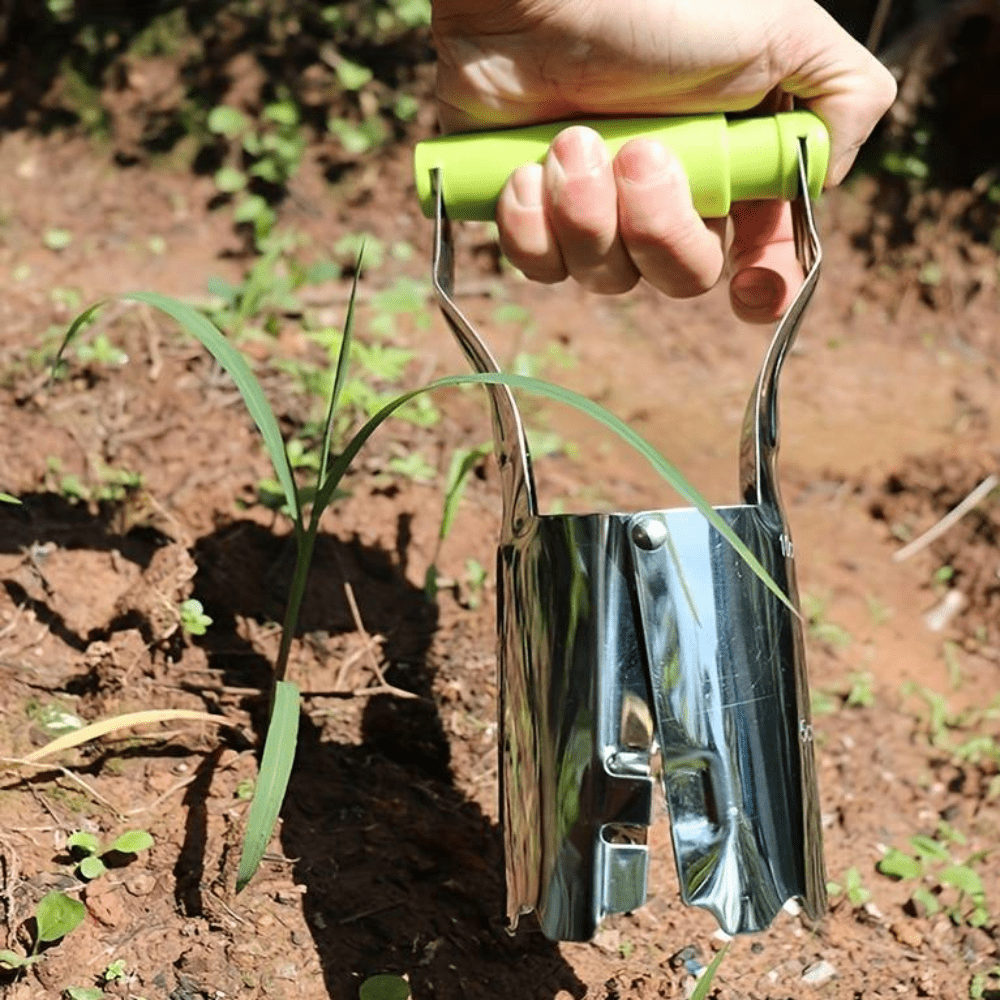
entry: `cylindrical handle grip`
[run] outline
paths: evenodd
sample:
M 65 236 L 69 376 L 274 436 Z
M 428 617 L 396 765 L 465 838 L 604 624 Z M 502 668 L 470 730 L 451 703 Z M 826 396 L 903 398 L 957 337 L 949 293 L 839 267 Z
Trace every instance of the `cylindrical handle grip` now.
M 491 132 L 452 134 L 417 144 L 414 159 L 417 191 L 423 213 L 430 218 L 434 212 L 431 171 L 439 168 L 448 217 L 458 220 L 493 220 L 500 192 L 513 170 L 526 163 L 543 161 L 554 135 L 572 124 L 582 124 L 596 130 L 604 139 L 611 157 L 630 139 L 642 136 L 660 141 L 677 155 L 686 170 L 695 208 L 702 217 L 725 217 L 732 202 L 753 199 L 792 199 L 798 195 L 798 140 L 806 140 L 809 194 L 817 198 L 824 184 L 829 158 L 830 138 L 824 123 L 810 111 L 790 111 L 771 116 L 727 120 L 724 115 L 567 121 Z

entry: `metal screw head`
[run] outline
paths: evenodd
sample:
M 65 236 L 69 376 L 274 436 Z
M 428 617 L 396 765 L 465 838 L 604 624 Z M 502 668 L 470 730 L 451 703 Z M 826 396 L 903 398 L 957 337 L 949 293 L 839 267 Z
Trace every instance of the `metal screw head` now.
M 631 537 L 634 544 L 638 547 L 649 551 L 657 549 L 667 540 L 667 527 L 660 519 L 650 517 L 635 523 L 631 530 Z

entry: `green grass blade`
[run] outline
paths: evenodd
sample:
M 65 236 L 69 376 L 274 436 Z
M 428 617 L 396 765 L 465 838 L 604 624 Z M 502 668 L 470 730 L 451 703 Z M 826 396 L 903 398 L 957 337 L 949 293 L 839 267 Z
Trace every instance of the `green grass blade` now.
M 449 468 L 446 484 L 439 538 L 444 541 L 450 532 L 471 471 L 482 459 L 492 451 L 492 444 L 483 444 L 470 448 L 457 449 L 454 453 Z
M 328 469 L 334 419 L 345 380 L 348 367 L 353 332 L 356 297 L 361 270 L 364 247 L 363 242 L 358 254 L 356 267 L 349 297 L 341 342 L 338 354 L 334 382 L 331 393 L 325 420 L 321 456 L 321 464 L 317 480 L 323 483 Z M 315 504 L 313 508 L 312 520 L 317 521 L 324 508 Z
M 728 943 L 717 953 L 698 980 L 689 1000 L 705 1000 L 712 987 L 715 976 L 729 949 Z
M 259 383 L 243 356 L 226 338 L 217 327 L 195 308 L 170 297 L 154 292 L 134 292 L 124 298 L 152 306 L 174 319 L 189 334 L 201 342 L 233 380 L 241 394 L 248 411 L 261 433 L 276 475 L 297 525 L 302 517 L 291 465 L 288 460 L 279 426 Z M 67 332 L 59 352 L 59 357 L 67 345 L 99 308 L 99 304 L 91 307 L 75 319 Z
M 401 395 L 388 403 L 360 428 L 331 466 L 326 478 L 318 490 L 315 503 L 321 510 L 328 504 L 343 475 L 361 448 L 381 424 L 406 403 L 422 393 L 443 388 L 474 384 L 499 384 L 526 391 L 573 407 L 591 417 L 621 438 L 648 461 L 673 489 L 698 510 L 735 550 L 749 568 L 774 595 L 798 617 L 798 610 L 756 557 L 698 491 L 686 480 L 675 466 L 660 455 L 652 445 L 623 421 L 596 403 L 573 391 L 536 378 L 502 373 L 479 373 L 467 375 L 446 377 Z
M 295 754 L 300 712 L 299 688 L 292 683 L 281 681 L 276 684 L 273 709 L 266 738 L 260 772 L 248 816 L 247 827 L 237 876 L 236 891 L 241 891 L 248 883 L 258 868 L 274 829 L 287 787 Z

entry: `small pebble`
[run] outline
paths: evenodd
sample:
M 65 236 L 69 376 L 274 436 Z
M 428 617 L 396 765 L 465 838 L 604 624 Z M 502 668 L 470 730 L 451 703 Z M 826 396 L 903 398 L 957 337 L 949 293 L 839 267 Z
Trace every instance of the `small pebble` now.
M 832 964 L 824 960 L 821 960 L 806 968 L 802 975 L 802 980 L 810 985 L 821 986 L 829 982 L 837 976 L 837 970 Z

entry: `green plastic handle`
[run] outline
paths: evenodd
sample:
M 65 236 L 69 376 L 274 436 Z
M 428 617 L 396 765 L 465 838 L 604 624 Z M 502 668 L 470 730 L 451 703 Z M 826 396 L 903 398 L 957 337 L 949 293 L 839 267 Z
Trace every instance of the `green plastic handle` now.
M 822 121 L 810 111 L 790 111 L 771 116 L 727 120 L 725 115 L 568 121 L 497 131 L 448 135 L 417 144 L 414 156 L 415 179 L 422 212 L 430 218 L 434 213 L 431 172 L 439 168 L 448 217 L 458 220 L 493 220 L 500 192 L 512 172 L 524 163 L 542 162 L 555 135 L 572 124 L 583 124 L 600 132 L 612 157 L 629 138 L 644 137 L 659 140 L 679 157 L 687 173 L 695 209 L 705 218 L 726 216 L 732 202 L 753 199 L 792 199 L 798 195 L 798 140 L 806 140 L 809 195 L 818 198 L 824 183 L 829 160 L 830 135 Z

